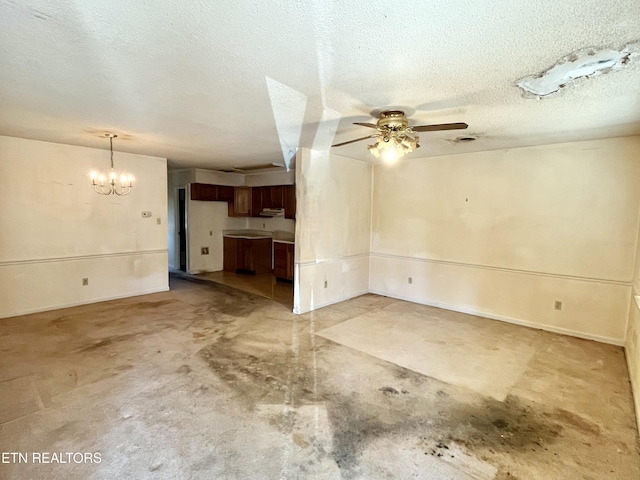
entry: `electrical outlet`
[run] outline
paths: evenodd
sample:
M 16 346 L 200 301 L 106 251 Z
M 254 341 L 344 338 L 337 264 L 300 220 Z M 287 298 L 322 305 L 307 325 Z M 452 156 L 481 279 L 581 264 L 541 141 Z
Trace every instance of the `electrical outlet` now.
M 82 278 L 82 285 L 84 286 L 88 286 L 89 282 L 89 279 L 87 278 Z
M 159 217 L 157 217 L 156 221 L 157 225 L 160 225 L 161 223 L 161 218 Z
M 326 289 L 328 286 L 328 282 L 326 279 L 324 282 L 324 288 Z
M 412 284 L 413 282 L 413 281 L 412 277 L 408 277 L 408 284 Z
M 148 218 L 152 216 L 152 212 L 148 211 L 142 211 L 141 214 L 142 218 Z
M 201 247 L 201 254 L 204 255 L 208 255 L 209 253 L 209 248 L 207 247 Z
M 557 310 L 562 310 L 563 302 L 561 301 L 555 301 L 554 304 L 554 309 Z

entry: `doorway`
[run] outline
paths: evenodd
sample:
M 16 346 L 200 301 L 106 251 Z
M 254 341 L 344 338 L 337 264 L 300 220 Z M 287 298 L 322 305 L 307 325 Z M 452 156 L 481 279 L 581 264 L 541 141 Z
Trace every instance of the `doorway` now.
M 186 231 L 187 227 L 186 222 L 186 188 L 178 188 L 178 226 L 179 248 L 179 270 L 187 272 L 187 235 Z

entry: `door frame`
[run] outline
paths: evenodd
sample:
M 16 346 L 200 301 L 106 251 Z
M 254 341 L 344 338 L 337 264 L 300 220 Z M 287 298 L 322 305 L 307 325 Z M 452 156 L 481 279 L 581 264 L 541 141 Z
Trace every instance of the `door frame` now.
M 175 187 L 175 203 L 176 207 L 175 212 L 175 222 L 176 228 L 174 233 L 177 247 L 178 256 L 178 262 L 177 269 L 189 273 L 190 256 L 189 253 L 189 223 L 188 219 L 189 203 L 190 194 L 188 185 Z M 180 231 L 180 215 L 181 211 L 180 202 L 180 190 L 183 190 L 185 195 L 184 204 L 184 230 L 185 252 L 185 269 L 181 270 L 180 245 L 181 240 Z

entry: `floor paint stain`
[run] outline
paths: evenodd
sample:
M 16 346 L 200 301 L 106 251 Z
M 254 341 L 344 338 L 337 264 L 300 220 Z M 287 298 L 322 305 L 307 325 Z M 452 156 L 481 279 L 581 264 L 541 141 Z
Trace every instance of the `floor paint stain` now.
M 125 334 L 123 335 L 118 335 L 107 337 L 103 339 L 95 341 L 92 343 L 76 350 L 76 353 L 86 353 L 94 351 L 122 342 L 129 340 L 138 334 Z
M 279 403 L 286 388 L 294 388 L 293 406 L 321 402 L 326 406 L 333 435 L 333 450 L 331 454 L 345 479 L 358 478 L 360 474 L 359 465 L 361 454 L 372 441 L 385 436 L 413 435 L 425 452 L 434 451 L 436 456 L 451 443 L 464 447 L 475 455 L 490 457 L 493 453 L 508 454 L 547 447 L 554 443 L 570 420 L 559 418 L 557 412 L 545 412 L 542 407 L 524 402 L 510 395 L 503 402 L 487 397 L 474 404 L 463 403 L 455 398 L 447 384 L 391 364 L 387 367 L 395 377 L 404 380 L 395 387 L 385 386 L 377 387 L 379 402 L 374 404 L 363 392 L 355 391 L 349 395 L 330 391 L 323 381 L 323 371 L 319 369 L 317 385 L 313 385 L 312 374 L 303 357 L 292 370 L 291 353 L 286 345 L 256 348 L 257 339 L 247 336 L 238 336 L 231 338 L 221 337 L 218 341 L 203 348 L 198 353 L 217 377 L 227 384 L 251 410 L 259 403 Z M 270 420 L 280 427 L 295 423 L 295 411 L 290 411 L 288 417 L 281 416 Z M 412 395 L 405 387 L 409 384 L 429 388 L 431 392 L 430 396 Z M 393 410 L 389 412 L 389 401 L 393 401 Z M 300 437 L 292 439 L 299 446 Z

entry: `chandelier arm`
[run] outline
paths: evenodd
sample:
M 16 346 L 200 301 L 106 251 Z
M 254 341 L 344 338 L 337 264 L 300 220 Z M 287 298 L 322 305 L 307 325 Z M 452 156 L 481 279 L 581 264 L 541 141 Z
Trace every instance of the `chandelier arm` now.
M 104 185 L 100 185 L 94 184 L 94 188 L 96 192 L 97 193 L 101 195 L 108 195 L 111 193 L 104 190 Z M 100 187 L 100 189 L 97 188 Z

